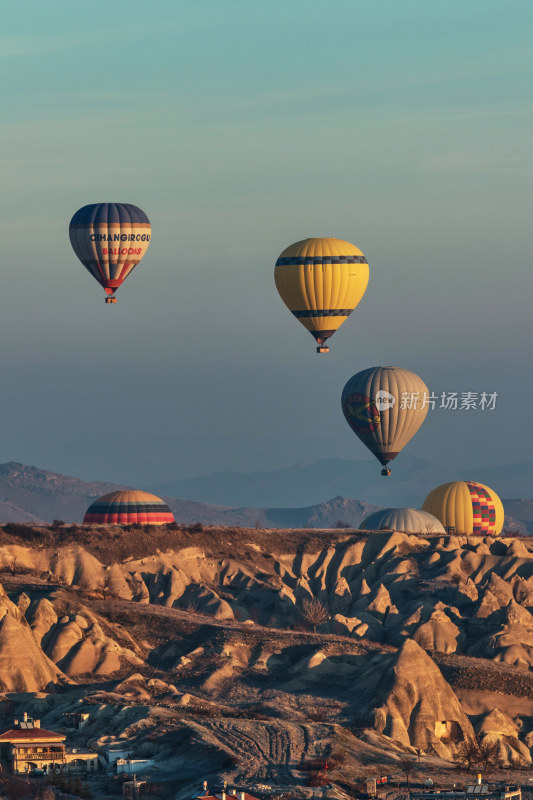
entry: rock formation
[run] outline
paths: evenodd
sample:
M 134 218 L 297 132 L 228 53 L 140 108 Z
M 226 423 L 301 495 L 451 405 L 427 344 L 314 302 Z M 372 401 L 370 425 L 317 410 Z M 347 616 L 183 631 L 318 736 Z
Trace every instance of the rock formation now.
M 36 641 L 26 620 L 14 603 L 9 600 L 3 588 L 0 585 L 0 690 L 6 692 L 31 692 L 38 691 L 59 681 L 62 677 L 62 673 L 56 666 L 43 652 Z
M 474 738 L 472 725 L 464 713 L 456 696 L 433 661 L 415 641 L 407 639 L 384 673 L 376 689 L 375 696 L 376 705 L 372 715 L 375 729 L 404 745 L 411 745 L 426 751 L 431 748 L 444 757 L 448 757 L 454 742 Z

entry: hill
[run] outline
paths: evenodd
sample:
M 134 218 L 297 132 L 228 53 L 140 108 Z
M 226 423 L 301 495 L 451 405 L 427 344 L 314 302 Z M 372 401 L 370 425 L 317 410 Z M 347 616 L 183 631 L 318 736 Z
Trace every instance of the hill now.
M 464 779 L 458 771 L 467 748 L 490 746 L 491 762 L 482 770 L 507 783 L 521 781 L 520 770 L 531 768 L 533 744 L 533 539 L 406 535 L 394 532 L 148 527 L 42 527 L 11 524 L 0 531 L 0 688 L 10 699 L 0 705 L 2 723 L 26 710 L 49 729 L 65 728 L 73 711 L 90 715 L 81 732 L 69 728 L 69 744 L 99 750 L 126 749 L 132 757 L 149 759 L 138 773 L 169 787 L 168 796 L 190 799 L 201 775 L 217 786 L 223 779 L 252 791 L 266 785 L 304 797 L 317 782 L 354 797 L 367 774 L 399 775 L 406 757 L 412 762 L 412 782 L 422 784 L 429 774 L 442 788 Z
M 506 517 L 506 522 L 511 528 L 514 522 L 520 531 L 527 531 L 529 535 L 533 535 L 533 500 L 529 499 L 512 499 L 504 501 Z
M 122 487 L 103 482 L 85 482 L 79 479 L 11 461 L 0 465 L 0 520 L 28 522 L 32 519 L 50 521 L 54 519 L 62 519 L 68 521 L 81 521 L 88 506 L 96 497 Z
M 323 528 L 338 527 L 339 521 L 348 527 L 356 528 L 365 516 L 375 511 L 377 507 L 364 502 L 339 496 L 325 502 L 310 506 L 299 508 L 227 508 L 185 501 L 167 497 L 165 499 L 174 514 L 176 521 L 187 524 L 195 522 L 212 525 L 271 528 Z
M 80 524 L 89 505 L 100 495 L 125 487 L 103 482 L 90 482 L 14 462 L 9 462 L 0 466 L 0 522 L 14 522 L 39 524 L 57 519 Z M 338 497 L 327 502 L 302 508 L 230 508 L 226 506 L 207 504 L 164 497 L 178 522 L 187 524 L 197 522 L 204 524 L 252 527 L 332 527 L 340 520 L 353 527 L 357 526 L 364 516 L 377 508 L 364 502 Z

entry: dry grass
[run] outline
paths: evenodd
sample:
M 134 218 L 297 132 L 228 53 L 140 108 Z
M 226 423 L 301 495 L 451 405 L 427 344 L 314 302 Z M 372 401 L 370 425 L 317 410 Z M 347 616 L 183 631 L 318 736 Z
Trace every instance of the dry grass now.
M 342 541 L 352 542 L 367 538 L 367 534 L 357 534 L 324 530 L 275 530 L 222 527 L 162 525 L 94 526 L 65 525 L 61 526 L 35 526 L 11 523 L 0 526 L 0 545 L 16 545 L 47 548 L 53 548 L 82 543 L 84 548 L 106 565 L 130 558 L 143 558 L 161 552 L 199 546 L 210 556 L 217 558 L 227 557 L 229 552 L 237 552 L 251 559 L 258 568 L 271 572 L 271 553 L 282 554 L 301 551 L 312 552 Z

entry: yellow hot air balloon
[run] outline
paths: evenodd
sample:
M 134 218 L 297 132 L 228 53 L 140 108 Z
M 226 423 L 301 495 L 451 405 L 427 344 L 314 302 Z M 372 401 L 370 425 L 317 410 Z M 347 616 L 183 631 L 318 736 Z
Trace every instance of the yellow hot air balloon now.
M 471 481 L 457 481 L 444 484 L 433 490 L 426 498 L 423 504 L 423 510 L 432 514 L 439 519 L 447 531 L 462 534 L 499 535 L 503 527 L 504 519 L 504 510 L 501 500 L 493 490 L 482 484 Z
M 390 470 L 387 465 L 393 460 L 419 429 L 427 415 L 429 391 L 423 380 L 417 375 L 409 370 L 391 366 L 380 366 L 364 370 L 351 377 L 344 387 L 341 401 L 343 413 L 350 428 L 383 465 L 382 476 L 390 476 Z
M 318 342 L 317 353 L 327 353 L 330 349 L 325 343 L 345 321 L 359 303 L 367 287 L 369 275 L 368 261 L 359 248 L 347 241 L 331 237 L 321 238 L 310 238 L 294 243 L 283 251 L 276 262 L 275 271 L 275 283 L 280 296 L 291 312 Z

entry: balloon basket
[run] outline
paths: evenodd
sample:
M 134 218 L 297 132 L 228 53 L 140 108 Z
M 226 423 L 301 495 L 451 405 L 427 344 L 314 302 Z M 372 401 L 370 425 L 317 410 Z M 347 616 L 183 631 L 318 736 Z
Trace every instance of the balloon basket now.
M 390 469 L 385 467 L 385 468 L 382 469 L 381 474 L 381 475 L 385 477 L 389 477 L 391 475 L 391 471 Z
M 115 304 L 117 301 L 115 297 L 113 296 L 109 297 L 106 297 L 105 299 L 105 303 L 108 304 Z
M 316 348 L 316 352 L 320 354 L 321 353 L 329 353 L 329 347 L 325 345 L 320 345 Z

